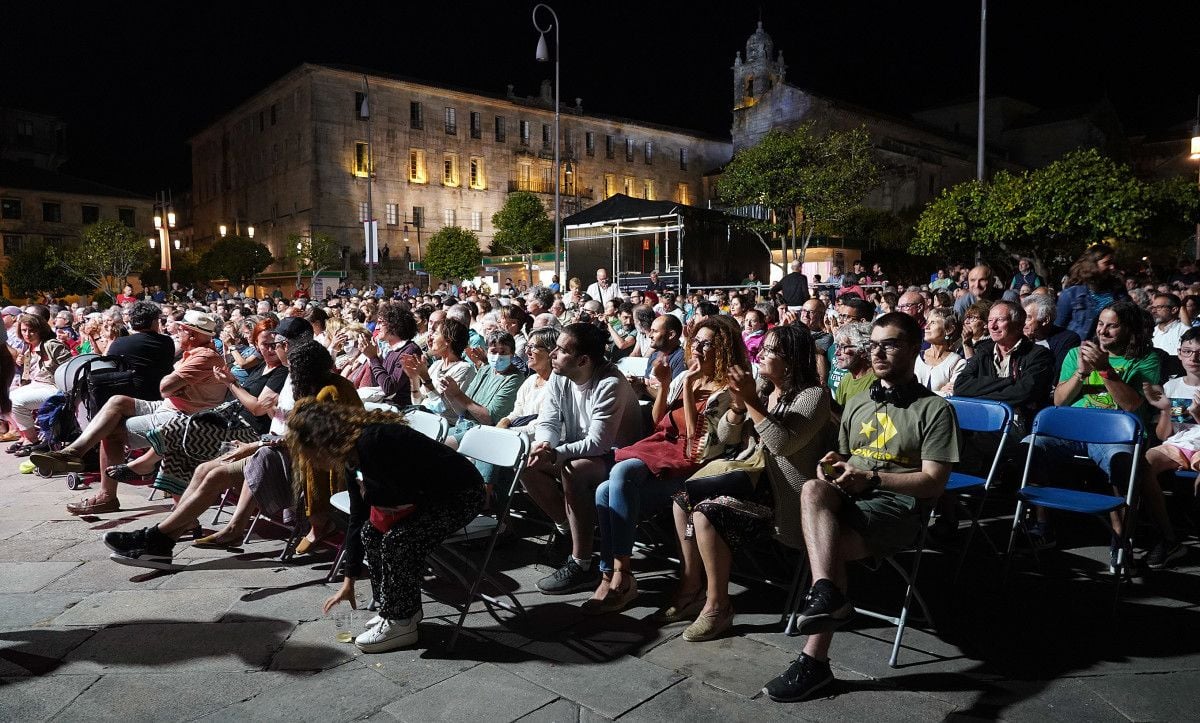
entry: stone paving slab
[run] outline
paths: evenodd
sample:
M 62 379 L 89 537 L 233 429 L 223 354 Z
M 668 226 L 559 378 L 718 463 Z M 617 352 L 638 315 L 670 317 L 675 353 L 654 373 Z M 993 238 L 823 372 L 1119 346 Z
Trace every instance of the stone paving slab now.
M 486 720 L 490 723 L 502 723 L 515 720 L 554 701 L 558 697 L 546 689 L 525 680 L 490 663 L 484 663 L 390 704 L 383 709 L 400 720 L 418 723 L 429 721 L 469 721 Z M 493 693 L 480 695 L 484 690 Z
M 185 673 L 106 674 L 76 698 L 55 717 L 55 721 L 154 721 L 158 723 L 170 723 L 194 720 L 221 708 L 252 698 L 267 689 L 287 684 L 303 676 L 292 674 L 261 672 L 236 674 L 190 671 Z
M 574 701 L 604 716 L 614 719 L 665 689 L 684 677 L 674 671 L 632 656 L 623 656 L 606 663 L 588 665 L 539 659 L 543 657 L 553 657 L 560 651 L 552 650 L 546 643 L 534 643 L 522 649 L 536 654 L 540 657 L 527 662 L 501 666 L 506 670 Z M 569 655 L 575 652 L 564 645 L 564 651 Z
M 0 579 L 6 592 L 19 593 L 30 593 L 38 591 L 60 577 L 66 574 L 78 566 L 79 562 L 13 562 L 0 562 Z
M 296 723 L 300 721 L 346 721 L 359 719 L 375 713 L 390 701 L 399 697 L 400 691 L 396 684 L 356 660 L 310 678 L 304 677 L 294 678 L 282 685 L 272 686 L 250 699 L 216 710 L 202 720 L 209 721 L 254 721 L 258 723 Z
M 619 721 L 635 723 L 657 723 L 668 720 L 680 720 L 685 710 L 687 718 L 711 721 L 734 721 L 738 723 L 771 722 L 776 723 L 785 717 L 778 704 L 768 701 L 754 700 L 706 685 L 697 678 L 687 678 L 622 716 Z
M 1200 696 L 1200 671 L 1193 670 L 1171 673 L 1153 674 L 1119 675 L 1078 679 L 1079 684 L 1101 698 L 1130 720 L 1147 721 L 1153 720 L 1172 721 L 1193 720 L 1198 716 L 1197 701 Z
M 81 628 L 35 628 L 22 630 L 0 631 L 0 676 L 36 676 L 56 673 L 62 666 L 62 659 L 72 650 L 82 644 L 96 633 L 95 629 Z
M 90 674 L 86 675 L 58 675 L 34 678 L 0 678 L 0 720 L 11 721 L 33 721 L 48 720 L 61 711 L 98 680 L 99 676 Z
M 89 593 L 101 591 L 134 590 L 140 591 L 155 590 L 170 576 L 164 573 L 158 574 L 149 570 L 118 565 L 108 559 L 108 552 L 106 548 L 104 553 L 100 558 L 95 557 L 83 562 L 41 589 L 40 593 L 63 592 Z
M 273 657 L 269 669 L 279 671 L 315 671 L 333 668 L 355 659 L 362 654 L 352 643 L 341 643 L 336 640 L 337 628 L 331 618 L 298 624 Z M 356 635 L 362 631 L 364 625 L 358 624 L 351 632 Z M 358 621 L 365 621 L 371 613 L 358 617 Z
M 705 642 L 688 642 L 679 636 L 647 652 L 643 659 L 691 678 L 703 681 L 707 686 L 749 698 L 755 697 L 772 674 L 768 671 L 783 671 L 796 657 L 772 646 L 741 637 L 727 637 Z
M 241 592 L 229 589 L 205 590 L 126 590 L 94 593 L 54 620 L 56 625 L 104 625 L 134 622 L 162 622 L 166 623 L 199 622 L 214 622 L 220 620 Z
M 262 622 L 169 624 L 159 623 L 136 623 L 104 628 L 68 654 L 61 669 L 65 673 L 89 673 L 105 671 L 128 673 L 155 673 L 203 670 L 233 672 L 263 669 L 291 633 L 294 625 L 281 621 Z M 332 645 L 319 645 L 332 657 L 342 653 Z
M 38 525 L 43 523 L 43 520 L 34 519 L 30 520 L 6 520 L 0 527 L 0 541 L 6 540 L 14 536 L 22 533 Z M 4 507 L 0 505 L 0 511 Z
M 84 593 L 41 593 L 24 593 L 0 594 L 0 630 L 11 630 L 45 625 L 84 598 Z

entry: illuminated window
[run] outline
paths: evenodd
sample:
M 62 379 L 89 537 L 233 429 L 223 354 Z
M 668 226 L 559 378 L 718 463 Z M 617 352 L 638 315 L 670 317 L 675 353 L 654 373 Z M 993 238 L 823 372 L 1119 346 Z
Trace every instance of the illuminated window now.
M 685 148 L 680 148 L 679 153 L 679 164 L 680 170 L 688 170 L 688 150 Z
M 484 159 L 473 155 L 470 159 L 470 170 L 469 182 L 470 188 L 480 190 L 486 189 L 486 178 L 484 172 Z
M 520 129 L 520 143 L 524 146 L 528 146 L 530 141 L 531 123 L 525 120 L 521 120 L 519 123 Z
M 632 197 L 636 197 L 635 190 L 635 181 L 633 177 L 625 176 L 623 182 L 623 193 L 628 196 Z
M 609 173 L 604 175 L 604 198 L 610 198 L 616 194 L 616 178 L 614 174 Z
M 460 185 L 457 154 L 451 153 L 445 153 L 443 159 L 443 185 L 455 187 Z
M 541 167 L 541 181 L 539 191 L 543 193 L 554 193 L 554 187 L 553 170 L 549 165 Z
M 677 202 L 686 205 L 690 205 L 691 200 L 689 183 L 679 183 L 677 189 Z
M 483 215 L 481 211 L 471 211 L 471 218 L 470 229 L 477 232 L 482 231 L 482 225 Z
M 589 156 L 595 156 L 595 136 L 594 132 L 585 132 L 585 142 L 586 154 Z
M 445 107 L 445 133 L 449 135 L 456 135 L 457 131 L 456 114 L 456 109 L 452 107 Z
M 395 226 L 399 224 L 399 215 L 398 204 L 394 203 L 387 203 L 385 207 L 385 217 L 387 225 L 391 226 Z
M 644 160 L 646 164 L 652 164 L 653 160 L 653 143 L 650 141 L 646 141 L 644 148 Z
M 456 210 L 454 209 L 448 208 L 443 210 L 443 225 L 448 227 L 456 225 Z
M 647 178 L 644 184 L 644 198 L 647 200 L 656 200 L 655 191 L 655 180 Z
M 354 175 L 361 177 L 365 177 L 369 175 L 370 171 L 370 161 L 369 144 L 365 142 L 355 142 L 354 170 Z
M 424 150 L 420 149 L 411 149 L 409 161 L 409 181 L 413 183 L 427 183 L 426 159 Z
M 506 119 L 502 116 L 495 116 L 495 142 L 500 143 L 506 142 Z

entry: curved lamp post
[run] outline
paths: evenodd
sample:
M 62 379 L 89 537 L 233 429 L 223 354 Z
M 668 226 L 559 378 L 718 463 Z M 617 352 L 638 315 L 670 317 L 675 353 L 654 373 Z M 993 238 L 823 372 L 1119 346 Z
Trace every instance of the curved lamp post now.
M 540 33 L 536 51 L 536 61 L 548 62 L 550 58 L 545 35 L 553 29 L 555 37 L 554 65 L 555 69 L 554 90 L 554 166 L 555 171 L 554 188 L 554 213 L 555 275 L 561 279 L 560 263 L 562 238 L 560 194 L 560 181 L 558 177 L 560 170 L 560 121 L 559 98 L 559 21 L 554 10 L 544 3 L 539 3 L 533 8 L 532 19 L 535 29 Z M 551 16 L 552 22 L 544 28 L 539 24 L 537 16 L 540 9 L 545 9 Z

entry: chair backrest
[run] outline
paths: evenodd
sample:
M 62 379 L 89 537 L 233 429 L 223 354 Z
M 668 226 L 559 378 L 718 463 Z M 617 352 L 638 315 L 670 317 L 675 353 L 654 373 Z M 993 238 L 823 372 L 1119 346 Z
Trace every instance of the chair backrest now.
M 449 432 L 449 426 L 447 420 L 440 415 L 417 409 L 413 409 L 406 412 L 405 416 L 411 428 L 438 442 L 444 442 Z
M 497 466 L 516 468 L 523 463 L 528 454 L 529 444 L 527 437 L 523 433 L 489 426 L 477 426 L 468 430 L 459 443 L 458 451 L 468 457 Z
M 1086 443 L 1139 445 L 1142 440 L 1142 425 L 1138 417 L 1129 412 L 1119 410 L 1067 407 L 1050 407 L 1043 410 L 1035 417 L 1031 431 L 1035 435 L 1046 436 Z
M 981 432 L 1001 432 L 1007 429 L 1013 417 L 1013 412 L 1010 406 L 1005 403 L 989 400 L 961 397 L 950 397 L 946 400 L 954 407 L 959 427 L 962 431 Z

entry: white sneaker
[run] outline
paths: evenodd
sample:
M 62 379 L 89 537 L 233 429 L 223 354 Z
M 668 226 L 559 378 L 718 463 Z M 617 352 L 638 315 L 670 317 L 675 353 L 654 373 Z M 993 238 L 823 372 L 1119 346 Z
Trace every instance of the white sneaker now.
M 379 624 L 383 619 L 380 615 L 375 615 L 365 623 L 365 630 L 369 630 Z M 423 621 L 423 611 L 419 610 L 414 616 L 417 622 Z
M 418 630 L 419 614 L 412 617 L 399 620 L 383 619 L 374 627 L 359 635 L 355 640 L 356 646 L 364 652 L 371 653 L 384 652 L 408 646 L 414 644 L 418 638 Z

